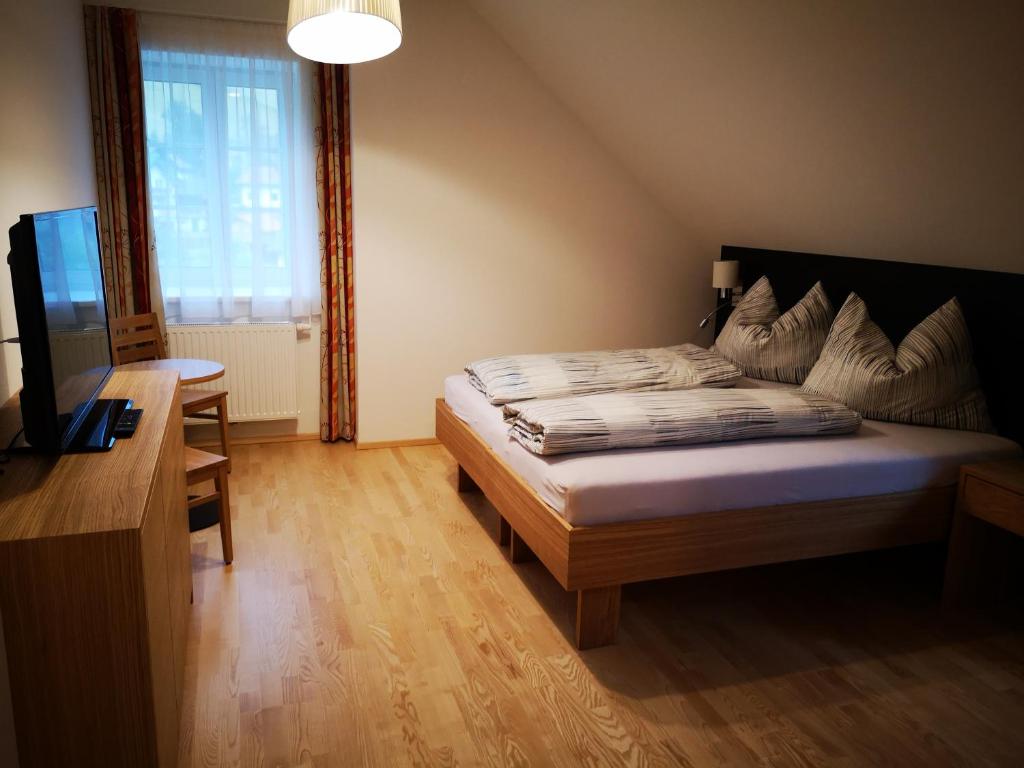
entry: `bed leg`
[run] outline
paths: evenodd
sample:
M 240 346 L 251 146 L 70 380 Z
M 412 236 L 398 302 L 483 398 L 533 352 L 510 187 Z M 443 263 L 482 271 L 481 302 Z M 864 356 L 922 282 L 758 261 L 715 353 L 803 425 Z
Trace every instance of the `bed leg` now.
M 510 559 L 513 564 L 523 563 L 538 559 L 526 543 L 513 528 L 510 528 Z
M 479 487 L 476 483 L 460 464 L 458 465 L 457 484 L 457 489 L 459 493 L 473 492 L 478 491 Z
M 621 585 L 581 590 L 577 592 L 576 640 L 578 649 L 583 650 L 614 644 L 620 612 Z
M 511 526 L 506 519 L 499 514 L 498 519 L 498 542 L 500 546 L 508 546 L 511 540 L 512 530 Z

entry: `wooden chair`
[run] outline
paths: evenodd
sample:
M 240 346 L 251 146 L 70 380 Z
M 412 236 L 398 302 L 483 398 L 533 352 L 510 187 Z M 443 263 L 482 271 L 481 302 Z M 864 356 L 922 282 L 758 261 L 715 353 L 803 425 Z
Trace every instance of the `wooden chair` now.
M 156 313 L 147 313 L 109 320 L 112 360 L 115 365 L 141 361 L 167 358 L 166 349 Z M 227 412 L 227 391 L 198 390 L 183 388 L 181 392 L 183 415 L 193 418 L 218 421 L 221 453 L 227 458 L 230 472 Z M 216 413 L 205 413 L 213 409 Z
M 155 312 L 111 319 L 109 325 L 111 336 L 111 351 L 114 364 L 119 365 L 134 362 L 167 358 L 163 337 L 160 331 L 159 322 Z
M 189 498 L 188 505 L 189 509 L 205 504 L 216 501 L 219 507 L 219 520 L 224 560 L 227 565 L 233 562 L 233 552 L 228 477 L 228 457 L 210 453 L 186 446 L 185 450 L 186 478 L 188 487 L 210 480 L 214 481 L 214 492 Z

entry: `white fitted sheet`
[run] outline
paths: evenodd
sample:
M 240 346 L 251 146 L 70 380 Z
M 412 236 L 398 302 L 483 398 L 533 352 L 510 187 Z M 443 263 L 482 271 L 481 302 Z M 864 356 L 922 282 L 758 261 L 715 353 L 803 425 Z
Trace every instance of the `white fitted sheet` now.
M 462 373 L 445 379 L 444 398 L 455 414 L 468 425 L 557 512 L 573 525 L 591 525 L 675 516 L 704 512 L 897 493 L 956 484 L 960 464 L 1020 457 L 1023 452 L 1016 442 L 994 435 L 865 420 L 858 433 L 844 436 L 771 439 L 705 445 L 605 451 L 549 457 L 534 455 L 509 437 L 499 406 L 491 406 Z M 740 387 L 786 386 L 746 379 Z

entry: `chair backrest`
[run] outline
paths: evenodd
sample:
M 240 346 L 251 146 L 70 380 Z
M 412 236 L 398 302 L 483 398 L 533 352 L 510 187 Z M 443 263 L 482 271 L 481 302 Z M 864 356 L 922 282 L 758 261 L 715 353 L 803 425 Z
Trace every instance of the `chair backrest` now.
M 155 312 L 111 319 L 109 323 L 111 338 L 111 352 L 113 363 L 117 365 L 133 362 L 166 358 L 166 351 L 158 319 Z

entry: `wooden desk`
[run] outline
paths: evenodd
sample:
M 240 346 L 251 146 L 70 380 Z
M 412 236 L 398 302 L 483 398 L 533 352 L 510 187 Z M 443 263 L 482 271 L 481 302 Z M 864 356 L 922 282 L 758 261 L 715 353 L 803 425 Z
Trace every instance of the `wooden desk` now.
M 945 608 L 959 608 L 999 594 L 1008 578 L 1009 551 L 1017 542 L 1008 541 L 1006 532 L 1024 538 L 1024 460 L 975 464 L 962 467 L 956 508 L 949 546 L 943 601 Z
M 102 396 L 131 398 L 145 411 L 134 438 L 118 441 L 110 452 L 49 457 L 15 453 L 0 477 L 0 600 L 20 766 L 176 766 L 191 586 L 190 550 L 187 520 L 182 416 L 177 373 L 165 372 L 137 373 L 115 372 Z M 3 424 L 10 424 L 16 399 L 4 407 Z

